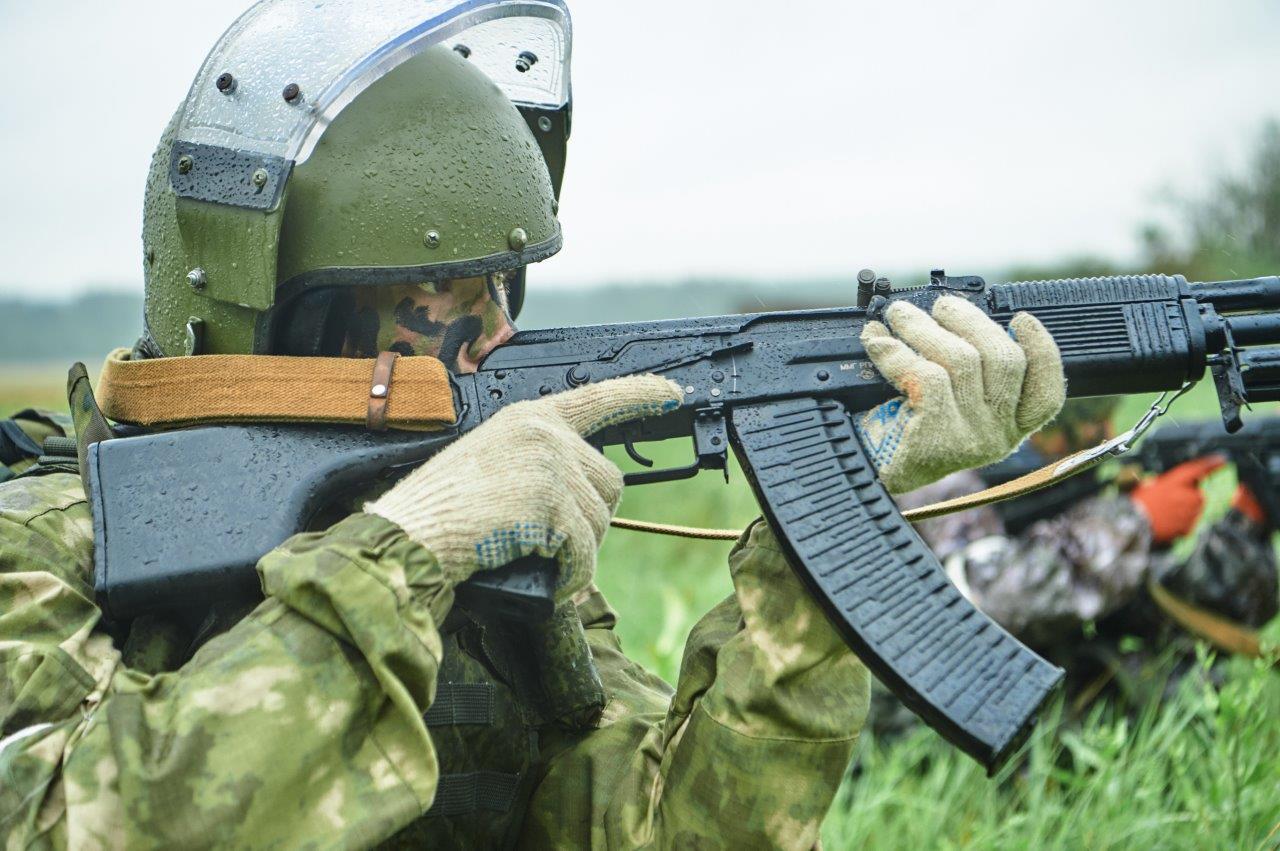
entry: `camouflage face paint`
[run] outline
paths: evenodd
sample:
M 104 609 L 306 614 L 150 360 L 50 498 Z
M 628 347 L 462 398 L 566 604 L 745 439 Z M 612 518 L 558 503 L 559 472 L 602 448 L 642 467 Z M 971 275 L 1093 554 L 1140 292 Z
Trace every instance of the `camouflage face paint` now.
M 355 312 L 343 351 L 344 356 L 372 358 L 382 351 L 396 351 L 403 355 L 428 355 L 438 357 L 455 373 L 473 373 L 487 354 L 510 338 L 515 330 L 509 315 L 505 277 L 500 273 L 495 275 L 412 285 L 363 288 L 355 291 Z

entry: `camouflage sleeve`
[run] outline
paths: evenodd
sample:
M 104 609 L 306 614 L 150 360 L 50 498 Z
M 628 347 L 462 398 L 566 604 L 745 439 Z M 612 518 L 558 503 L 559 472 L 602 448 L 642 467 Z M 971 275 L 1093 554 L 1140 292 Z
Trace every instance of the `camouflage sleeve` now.
M 63 493 L 33 494 L 30 486 L 0 489 L 0 830 L 10 846 L 147 847 L 369 845 L 423 812 L 434 793 L 437 773 L 434 752 L 421 716 L 430 701 L 442 650 L 433 618 L 448 609 L 452 595 L 431 555 L 382 518 L 355 515 L 324 533 L 297 536 L 264 558 L 258 568 L 270 598 L 228 632 L 204 645 L 179 671 L 151 676 L 124 667 L 108 636 L 94 628 L 101 617 L 92 601 L 89 514 L 73 476 L 39 478 L 46 491 L 59 479 Z
M 870 673 L 842 642 L 793 574 L 765 522 L 756 522 L 729 557 L 735 592 L 700 620 L 688 639 L 675 694 L 624 658 L 609 630 L 589 629 L 593 653 L 611 697 L 599 729 L 568 746 L 554 758 L 531 803 L 522 840 L 533 846 L 620 848 L 656 847 L 811 848 L 817 843 L 820 826 L 843 777 L 867 713 Z
M 1151 559 L 1150 525 L 1128 498 L 1107 496 L 1084 500 L 1059 516 L 1035 523 L 1018 536 L 995 535 L 970 542 L 945 561 L 948 573 L 967 582 L 967 594 L 977 606 L 1011 632 L 1034 646 L 1053 642 L 1067 632 L 1113 611 L 1134 598 L 1146 579 Z

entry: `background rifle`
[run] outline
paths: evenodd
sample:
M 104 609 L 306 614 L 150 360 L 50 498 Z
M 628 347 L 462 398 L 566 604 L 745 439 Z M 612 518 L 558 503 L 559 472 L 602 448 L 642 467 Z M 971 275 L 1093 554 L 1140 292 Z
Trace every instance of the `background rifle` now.
M 1280 528 L 1280 417 L 1263 417 L 1251 421 L 1233 433 L 1224 433 L 1217 423 L 1206 421 L 1162 426 L 1151 433 L 1141 442 L 1137 450 L 1137 459 L 1146 470 L 1155 473 L 1163 472 L 1183 462 L 1210 455 L 1223 455 L 1235 466 L 1239 482 L 1247 486 L 1262 507 L 1269 528 Z
M 1147 473 L 1160 474 L 1184 462 L 1212 455 L 1223 455 L 1236 467 L 1238 480 L 1249 488 L 1263 509 L 1269 529 L 1280 528 L 1280 416 L 1252 420 L 1234 433 L 1227 433 L 1217 421 L 1201 421 L 1160 426 L 1144 437 L 1137 449 L 1123 458 Z M 1106 477 L 1095 467 L 1051 486 L 992 504 L 1008 534 L 1018 534 L 1037 522 L 1059 516 L 1077 503 L 1097 495 L 1111 485 L 1119 485 L 1122 490 L 1131 483 L 1124 474 L 1136 472 L 1127 466 L 1118 477 Z M 988 487 L 1011 481 L 1041 468 L 1051 461 L 1025 443 L 1008 458 L 977 471 Z
M 897 394 L 875 369 L 858 339 L 866 320 L 881 318 L 890 300 L 907 300 L 926 310 L 943 294 L 966 298 L 1005 326 L 1017 310 L 1036 314 L 1059 344 L 1073 397 L 1174 390 L 1212 371 L 1227 429 L 1238 429 L 1242 404 L 1280 398 L 1280 348 L 1241 349 L 1280 340 L 1280 277 L 1192 285 L 1180 276 L 1147 275 L 987 285 L 981 277 L 949 277 L 935 270 L 927 287 L 894 291 L 887 280 L 861 275 L 857 307 L 753 314 L 523 332 L 488 356 L 476 374 L 453 376 L 458 425 L 439 433 L 373 433 L 358 427 L 301 425 L 225 425 L 106 439 L 89 446 L 86 464 L 95 524 L 95 568 L 98 599 L 110 618 L 126 619 L 145 611 L 207 605 L 219 596 L 260 594 L 254 565 L 261 556 L 307 525 L 325 504 L 353 488 L 408 471 L 509 404 L 615 376 L 657 372 L 685 388 L 684 404 L 666 415 L 606 429 L 591 439 L 598 445 L 623 445 L 636 458 L 635 442 L 691 436 L 694 459 L 685 467 L 628 474 L 630 484 L 686 478 L 703 469 L 725 470 L 731 444 L 791 564 L 848 645 L 903 702 L 942 735 L 993 771 L 1014 753 L 1063 675 L 965 601 L 882 487 L 853 427 L 853 416 Z M 524 560 L 515 571 L 481 574 L 463 587 L 550 607 L 552 565 Z

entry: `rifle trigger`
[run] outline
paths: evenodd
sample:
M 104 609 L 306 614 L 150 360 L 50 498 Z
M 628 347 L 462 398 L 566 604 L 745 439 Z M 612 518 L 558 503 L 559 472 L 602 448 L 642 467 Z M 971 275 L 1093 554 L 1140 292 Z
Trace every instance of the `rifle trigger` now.
M 624 484 L 629 485 L 663 482 L 692 478 L 702 469 L 721 470 L 728 482 L 727 456 L 728 440 L 725 417 L 722 408 L 709 406 L 696 412 L 692 437 L 695 458 L 691 464 L 681 467 L 631 472 L 624 474 Z M 651 467 L 653 462 L 640 456 L 629 441 L 623 444 L 631 457 L 639 463 Z
M 624 448 L 630 458 L 637 463 L 647 468 L 652 468 L 655 462 L 641 455 L 636 449 L 632 441 L 628 440 L 624 444 Z

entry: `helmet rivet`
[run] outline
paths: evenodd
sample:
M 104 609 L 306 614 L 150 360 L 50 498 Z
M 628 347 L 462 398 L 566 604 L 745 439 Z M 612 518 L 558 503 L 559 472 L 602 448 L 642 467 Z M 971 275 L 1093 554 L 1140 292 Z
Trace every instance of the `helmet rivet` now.
M 538 57 L 534 53 L 527 51 L 522 51 L 517 57 L 515 64 L 516 70 L 521 73 L 525 73 L 529 71 L 533 65 L 538 62 Z
M 180 174 L 186 174 L 190 172 L 194 165 L 194 160 L 192 156 L 184 154 L 179 157 L 177 163 L 177 169 Z
M 551 119 L 546 115 L 539 117 L 537 124 L 539 128 L 542 132 L 550 132 L 553 125 Z
M 234 77 L 231 73 L 225 72 L 216 77 L 215 85 L 218 91 L 228 95 L 234 92 L 236 85 L 236 81 Z
M 453 50 L 464 58 L 469 58 L 471 54 L 471 50 L 466 44 L 455 44 Z
M 424 239 L 424 243 L 427 248 L 432 249 L 439 247 L 441 240 L 441 236 L 439 232 L 435 230 L 430 230 L 426 232 Z
M 252 182 L 254 186 L 260 189 L 264 187 L 267 184 L 269 176 L 265 168 L 259 168 L 252 174 Z
M 198 267 L 188 272 L 186 278 L 187 282 L 194 290 L 199 291 L 204 289 L 207 284 L 207 277 L 205 272 L 202 268 Z
M 515 251 L 520 251 L 524 249 L 528 242 L 528 234 L 522 227 L 516 227 L 510 233 L 508 237 L 508 243 L 511 249 Z
M 291 104 L 295 104 L 300 100 L 302 93 L 298 83 L 289 83 L 283 88 L 282 95 L 285 101 Z

